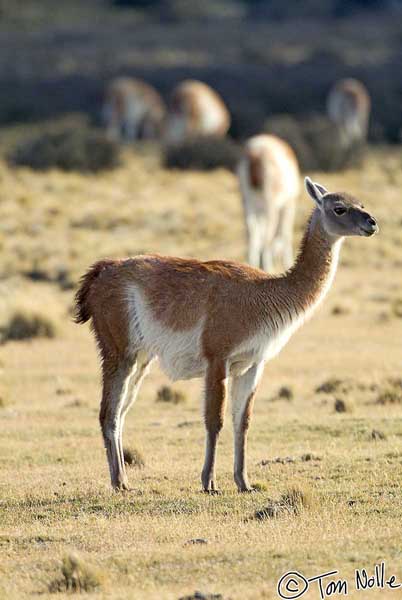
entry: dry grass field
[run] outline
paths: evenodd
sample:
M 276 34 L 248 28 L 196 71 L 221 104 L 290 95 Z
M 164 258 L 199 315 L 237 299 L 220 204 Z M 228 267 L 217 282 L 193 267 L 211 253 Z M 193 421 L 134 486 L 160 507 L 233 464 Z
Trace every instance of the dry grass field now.
M 154 368 L 127 420 L 125 444 L 142 452 L 146 466 L 128 469 L 133 491 L 115 494 L 111 489 L 97 418 L 100 388 L 96 349 L 88 327 L 79 327 L 70 321 L 74 288 L 81 273 L 96 259 L 151 251 L 204 258 L 244 258 L 245 248 L 237 183 L 233 175 L 223 170 L 207 173 L 163 171 L 152 148 L 143 147 L 138 154 L 126 149 L 122 167 L 101 175 L 67 174 L 54 170 L 41 174 L 0 164 L 0 331 L 11 338 L 16 315 L 46 323 L 48 337 L 5 342 L 0 349 L 0 598 L 17 600 L 32 596 L 62 598 L 62 559 L 77 554 L 82 567 L 64 566 L 65 576 L 74 587 L 78 577 L 90 596 L 115 599 L 177 600 L 198 591 L 231 600 L 277 598 L 276 582 L 285 571 L 298 570 L 308 578 L 333 569 L 351 582 L 349 597 L 363 597 L 352 589 L 353 570 L 386 560 L 387 572 L 402 578 L 401 562 L 402 512 L 402 201 L 402 156 L 399 148 L 372 149 L 362 168 L 338 174 L 311 174 L 329 188 L 355 193 L 379 221 L 381 234 L 372 239 L 346 240 L 336 281 L 325 303 L 266 370 L 257 398 L 249 442 L 250 479 L 260 488 L 256 494 L 238 495 L 232 479 L 232 442 L 229 411 L 219 445 L 218 478 L 223 494 L 211 497 L 200 493 L 199 479 L 203 456 L 203 427 L 200 415 L 202 383 L 195 381 L 173 384 L 174 389 L 183 393 L 182 403 L 156 402 L 158 389 L 168 383 L 158 368 Z M 294 509 L 279 499 L 294 486 L 301 488 L 307 501 Z M 297 244 L 312 204 L 303 193 L 297 217 Z M 364 600 L 397 597 L 398 592 L 375 590 L 364 592 Z M 255 511 L 271 506 L 265 519 L 254 518 Z M 317 586 L 313 584 L 307 598 L 320 598 Z

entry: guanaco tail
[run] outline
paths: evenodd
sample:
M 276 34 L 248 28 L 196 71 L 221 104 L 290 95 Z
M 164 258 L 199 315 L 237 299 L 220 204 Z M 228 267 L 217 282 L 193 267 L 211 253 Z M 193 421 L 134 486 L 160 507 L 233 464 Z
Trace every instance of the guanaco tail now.
M 238 166 L 238 174 L 242 198 L 247 236 L 248 254 L 248 264 L 270 272 L 276 262 L 280 261 L 285 270 L 293 264 L 293 233 L 296 202 L 300 191 L 300 174 L 296 155 L 288 144 L 277 136 L 262 134 L 250 138 L 245 145 L 243 155 Z
M 202 261 L 155 255 L 145 255 L 119 260 L 103 260 L 93 265 L 83 277 L 76 295 L 76 323 L 91 321 L 102 359 L 103 387 L 100 412 L 100 422 L 107 454 L 112 484 L 115 488 L 129 489 L 124 462 L 122 436 L 125 418 L 152 361 L 158 357 L 162 368 L 172 380 L 205 377 L 204 417 L 206 430 L 206 449 L 201 478 L 203 490 L 212 493 L 216 491 L 215 463 L 218 437 L 223 424 L 228 384 L 230 378 L 234 439 L 234 479 L 240 492 L 251 491 L 246 466 L 246 443 L 255 392 L 266 362 L 274 357 L 322 300 L 332 283 L 336 271 L 341 244 L 345 236 L 371 236 L 378 231 L 377 223 L 355 198 L 346 193 L 330 193 L 322 186 L 306 177 L 306 189 L 316 205 L 308 222 L 298 257 L 293 267 L 283 275 L 273 276 L 247 265 L 223 260 Z

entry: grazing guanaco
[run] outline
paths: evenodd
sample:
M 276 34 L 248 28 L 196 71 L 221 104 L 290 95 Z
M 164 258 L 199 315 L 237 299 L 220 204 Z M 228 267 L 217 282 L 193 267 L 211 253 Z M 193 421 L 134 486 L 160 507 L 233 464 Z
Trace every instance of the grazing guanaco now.
M 347 78 L 339 81 L 333 86 L 328 95 L 327 102 L 327 110 L 329 118 L 338 126 L 341 136 L 341 140 L 344 146 L 349 146 L 357 142 L 365 142 L 367 137 L 371 104 L 369 93 L 363 83 L 355 79 Z
M 102 113 L 107 132 L 111 139 L 131 141 L 138 139 L 150 139 L 159 137 L 162 133 L 166 111 L 165 104 L 156 89 L 143 81 L 126 77 L 119 77 L 110 82 L 106 89 Z
M 190 137 L 203 136 L 218 136 L 223 137 L 228 131 L 230 124 L 230 116 L 229 112 L 220 96 L 209 86 L 202 82 L 194 80 L 185 80 L 173 90 L 168 107 L 168 114 L 165 135 L 167 143 L 178 143 Z
M 238 174 L 243 204 L 245 222 L 247 234 L 248 256 L 248 261 L 252 266 L 261 268 L 267 271 L 272 270 L 275 260 L 280 260 L 286 270 L 293 264 L 293 232 L 296 201 L 300 191 L 300 174 L 297 158 L 291 147 L 284 141 L 276 136 L 261 134 L 251 138 L 246 142 L 243 155 L 238 166 Z
M 216 492 L 215 463 L 218 436 L 223 425 L 228 379 L 231 379 L 232 410 L 234 431 L 234 479 L 240 492 L 251 491 L 246 468 L 246 443 L 255 392 L 266 362 L 274 357 L 322 300 L 332 284 L 338 262 L 340 247 L 345 236 L 371 236 L 378 231 L 377 223 L 355 198 L 346 193 L 330 193 L 322 186 L 306 177 L 306 189 L 315 203 L 315 208 L 308 222 L 297 261 L 288 272 L 280 276 L 273 276 L 244 264 L 222 260 L 202 261 L 155 255 L 145 255 L 119 260 L 105 260 L 95 263 L 83 277 L 76 295 L 76 322 L 84 323 L 92 318 L 92 325 L 102 358 L 103 388 L 100 412 L 100 420 L 110 471 L 112 485 L 116 488 L 128 489 L 123 453 L 122 434 L 125 418 L 152 360 L 158 358 L 162 368 L 172 380 L 205 377 L 204 415 L 206 430 L 206 454 L 201 476 L 203 491 Z

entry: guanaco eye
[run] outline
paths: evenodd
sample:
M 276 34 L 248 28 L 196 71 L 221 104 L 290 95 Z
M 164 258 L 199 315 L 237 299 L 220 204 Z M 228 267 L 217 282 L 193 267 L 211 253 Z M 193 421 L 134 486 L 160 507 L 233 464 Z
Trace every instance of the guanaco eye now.
M 336 215 L 340 216 L 346 213 L 346 208 L 339 206 L 338 206 L 333 209 Z

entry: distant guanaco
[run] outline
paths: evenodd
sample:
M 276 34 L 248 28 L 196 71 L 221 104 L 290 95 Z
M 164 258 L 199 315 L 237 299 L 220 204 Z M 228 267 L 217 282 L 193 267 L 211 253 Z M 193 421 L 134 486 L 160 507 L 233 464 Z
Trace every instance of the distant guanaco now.
M 356 142 L 362 142 L 366 141 L 367 137 L 371 104 L 369 93 L 363 83 L 355 79 L 349 78 L 338 81 L 332 88 L 329 93 L 327 100 L 327 110 L 329 118 L 338 126 L 341 134 L 341 141 L 346 147 Z
M 118 141 L 122 140 L 131 141 L 139 139 L 150 139 L 159 137 L 162 133 L 166 111 L 165 103 L 155 88 L 143 81 L 126 77 L 119 77 L 110 82 L 106 89 L 102 112 L 104 121 L 109 137 Z
M 296 201 L 300 192 L 300 174 L 297 158 L 290 146 L 284 141 L 276 136 L 261 134 L 251 138 L 246 142 L 243 155 L 238 166 L 238 173 L 243 204 L 248 246 L 248 261 L 252 266 L 261 268 L 268 271 L 273 268 L 275 261 L 280 260 L 285 269 L 289 269 L 293 262 L 293 232 Z
M 122 439 L 124 420 L 152 360 L 158 358 L 163 370 L 174 380 L 205 377 L 204 415 L 206 430 L 206 453 L 201 478 L 203 491 L 216 493 L 215 461 L 218 437 L 223 425 L 228 382 L 231 378 L 232 409 L 234 432 L 234 479 L 240 492 L 252 491 L 246 471 L 246 443 L 255 392 L 266 362 L 274 357 L 322 300 L 330 288 L 337 268 L 339 252 L 345 236 L 371 236 L 378 231 L 377 223 L 355 198 L 346 193 L 330 193 L 321 185 L 306 178 L 306 189 L 316 205 L 307 226 L 296 263 L 286 274 L 273 277 L 261 270 L 236 262 L 217 260 L 203 262 L 196 260 L 153 255 L 145 255 L 119 260 L 105 260 L 95 263 L 83 277 L 76 295 L 76 322 L 84 323 L 92 319 L 92 326 L 102 357 L 103 389 L 100 412 L 100 420 L 110 471 L 112 485 L 120 490 L 129 488 L 124 462 Z
M 168 107 L 168 114 L 165 134 L 166 142 L 171 143 L 181 142 L 189 137 L 204 136 L 224 136 L 228 131 L 230 124 L 230 114 L 221 97 L 209 86 L 202 82 L 194 80 L 185 80 L 173 90 Z

